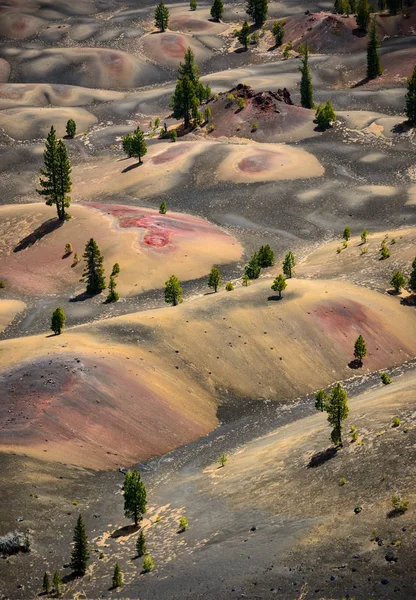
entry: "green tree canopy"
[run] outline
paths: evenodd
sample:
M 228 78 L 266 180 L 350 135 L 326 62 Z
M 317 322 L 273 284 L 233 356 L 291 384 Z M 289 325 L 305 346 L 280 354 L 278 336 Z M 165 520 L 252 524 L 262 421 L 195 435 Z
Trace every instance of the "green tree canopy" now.
M 213 20 L 219 22 L 222 18 L 224 10 L 224 8 L 222 0 L 214 0 L 214 1 L 211 7 L 210 13 Z
M 279 274 L 275 279 L 271 287 L 272 291 L 277 291 L 279 294 L 279 298 L 283 297 L 282 296 L 282 292 L 287 286 L 286 281 L 282 274 Z
M 116 562 L 114 569 L 112 580 L 112 587 L 115 589 L 121 587 L 122 583 L 123 583 L 122 574 L 119 564 Z
M 137 539 L 136 543 L 136 547 L 137 555 L 139 558 L 146 554 L 146 546 L 145 537 L 143 531 L 141 531 Z
M 247 21 L 244 21 L 243 25 L 237 36 L 238 41 L 244 46 L 245 50 L 249 49 L 248 48 L 250 33 L 250 26 L 249 26 Z
M 368 26 L 370 22 L 370 14 L 368 4 L 368 0 L 358 0 L 356 20 L 357 27 L 362 30 L 367 31 Z
M 120 274 L 120 268 L 118 263 L 115 263 L 112 270 L 109 281 L 109 293 L 106 300 L 108 304 L 109 303 L 117 302 L 119 299 L 119 295 L 116 290 L 117 285 L 116 281 L 116 277 Z
M 186 74 L 177 81 L 174 93 L 172 97 L 170 105 L 173 110 L 173 114 L 176 119 L 184 119 L 184 128 L 187 129 L 190 125 L 191 116 L 196 117 L 197 115 L 199 102 L 196 93 L 194 85 Z
M 171 304 L 175 306 L 183 301 L 182 294 L 182 288 L 179 280 L 174 274 L 165 282 L 165 302 Z
M 321 411 L 322 412 L 327 409 L 326 408 L 326 404 L 328 399 L 326 392 L 322 389 L 315 394 L 315 407 L 316 409 Z
M 69 217 L 64 209 L 70 206 L 70 199 L 69 195 L 72 183 L 70 178 L 71 168 L 66 148 L 62 140 L 57 140 L 55 128 L 52 126 L 47 137 L 44 154 L 44 167 L 40 169 L 41 176 L 39 181 L 40 187 L 37 191 L 40 195 L 46 197 L 46 204 L 49 206 L 55 205 L 57 210 L 58 218 L 62 221 Z
M 127 155 L 129 158 L 132 157 L 132 151 L 133 135 L 129 133 L 123 138 L 122 142 L 122 146 L 123 150 Z
M 213 267 L 209 275 L 208 281 L 208 285 L 210 288 L 214 288 L 214 292 L 217 292 L 218 288 L 222 286 L 222 281 L 221 274 L 218 268 L 214 267 Z
M 416 256 L 412 264 L 412 268 L 409 279 L 409 288 L 414 292 L 416 292 Z
M 71 561 L 70 565 L 76 575 L 84 575 L 86 570 L 89 557 L 88 542 L 84 523 L 81 514 L 80 514 L 74 529 L 73 542 L 73 547 L 71 555 Z
M 57 307 L 59 308 L 56 308 L 52 315 L 51 320 L 51 328 L 55 335 L 60 335 L 64 327 L 66 319 L 65 313 L 61 307 Z
M 364 339 L 362 335 L 359 335 L 359 336 L 356 341 L 354 347 L 354 354 L 355 358 L 361 362 L 366 355 L 367 354 L 367 350 L 366 345 Z
M 282 20 L 278 21 L 274 21 L 272 25 L 272 33 L 275 40 L 275 44 L 277 47 L 281 46 L 284 40 L 284 35 L 285 31 L 284 30 L 286 22 L 285 20 Z
M 402 273 L 400 271 L 396 271 L 393 275 L 390 281 L 390 283 L 393 287 L 396 293 L 399 293 L 404 286 L 406 282 L 406 280 Z
M 66 127 L 66 133 L 68 137 L 72 138 L 75 136 L 76 132 L 76 124 L 74 120 L 73 119 L 69 119 L 67 122 Z
M 259 250 L 257 254 L 259 264 L 261 268 L 266 268 L 272 266 L 275 262 L 274 254 L 269 245 L 262 245 Z
M 101 253 L 97 244 L 93 238 L 91 238 L 86 245 L 83 257 L 86 263 L 85 269 L 81 280 L 86 283 L 86 290 L 87 294 L 94 295 L 99 294 L 106 288 L 103 264 L 104 258 Z
M 63 582 L 60 574 L 59 571 L 55 571 L 52 582 L 55 593 L 58 597 L 62 594 L 63 586 Z
M 310 109 L 314 108 L 313 93 L 312 82 L 312 78 L 310 69 L 309 64 L 309 48 L 306 42 L 302 55 L 301 62 L 299 69 L 301 72 L 300 93 L 301 95 L 301 106 Z
M 320 129 L 325 130 L 331 126 L 332 122 L 336 121 L 336 115 L 332 103 L 328 100 L 325 104 L 321 103 L 316 110 L 315 119 Z
M 130 156 L 135 157 L 139 159 L 139 164 L 142 164 L 142 157 L 147 154 L 147 146 L 143 131 L 142 131 L 138 127 L 134 133 L 133 132 L 131 143 Z
M 248 0 L 247 5 L 246 12 L 253 20 L 257 26 L 261 26 L 266 21 L 268 13 L 268 4 L 267 0 Z
M 411 125 L 416 125 L 416 64 L 411 75 L 407 82 L 407 93 L 405 97 L 406 105 L 406 115 L 408 120 Z
M 126 473 L 123 489 L 124 489 L 124 513 L 127 518 L 133 518 L 136 526 L 142 518 L 142 514 L 146 513 L 147 499 L 146 488 L 137 469 L 135 469 Z
M 336 445 L 342 445 L 342 423 L 347 417 L 349 412 L 348 403 L 348 396 L 346 390 L 344 390 L 341 384 L 337 383 L 332 390 L 325 403 L 324 408 L 328 415 L 328 421 L 333 428 L 331 435 L 332 442 Z
M 47 572 L 45 572 L 43 578 L 43 582 L 42 586 L 43 592 L 47 595 L 50 593 L 51 589 L 50 581 L 49 576 Z
M 165 201 L 162 201 L 159 208 L 159 213 L 162 214 L 166 214 L 167 212 L 167 206 Z
M 155 20 L 155 25 L 163 32 L 165 31 L 168 25 L 169 19 L 169 12 L 168 8 L 164 4 L 162 0 L 155 10 L 154 16 Z
M 197 8 L 197 1 L 195 0 L 190 0 L 190 9 L 191 11 L 195 11 Z
M 246 275 L 251 279 L 256 279 L 260 276 L 261 268 L 258 258 L 258 254 L 255 252 L 250 259 L 250 260 L 247 266 L 246 264 L 245 271 L 245 275 Z
M 343 238 L 345 241 L 349 241 L 351 237 L 351 231 L 350 227 L 346 226 L 343 232 Z
M 367 48 L 367 79 L 374 79 L 381 75 L 383 71 L 381 66 L 379 53 L 378 50 L 380 44 L 377 36 L 376 29 L 376 23 L 373 17 L 369 32 L 369 36 Z
M 288 278 L 290 278 L 295 274 L 294 267 L 296 263 L 295 264 L 295 259 L 293 254 L 290 250 L 285 256 L 283 263 L 283 271 L 284 275 Z

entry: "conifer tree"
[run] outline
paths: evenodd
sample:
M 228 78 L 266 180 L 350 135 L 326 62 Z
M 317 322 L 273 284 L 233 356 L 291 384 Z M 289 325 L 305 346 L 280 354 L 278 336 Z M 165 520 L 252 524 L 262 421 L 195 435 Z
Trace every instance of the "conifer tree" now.
M 68 137 L 72 138 L 75 136 L 76 132 L 76 124 L 74 120 L 73 119 L 69 119 L 67 122 L 66 127 L 66 133 Z
M 222 0 L 214 0 L 214 1 L 211 7 L 210 14 L 214 21 L 215 21 L 219 22 L 222 18 L 224 10 L 224 8 Z
M 40 169 L 41 176 L 39 182 L 41 188 L 36 191 L 41 195 L 46 197 L 46 203 L 49 207 L 55 204 L 59 220 L 64 221 L 67 217 L 64 209 L 69 206 L 70 200 L 68 194 L 71 189 L 71 184 L 70 175 L 71 169 L 65 145 L 62 141 L 58 141 L 54 127 L 52 126 L 47 137 L 44 154 L 44 167 Z
M 218 288 L 222 286 L 222 281 L 221 274 L 218 268 L 214 267 L 213 267 L 209 275 L 208 284 L 209 287 L 214 288 L 214 292 L 217 292 Z
M 326 403 L 328 399 L 326 392 L 322 389 L 315 394 L 315 408 L 320 411 L 322 412 L 324 411 L 326 407 Z
M 346 419 L 349 413 L 348 404 L 348 397 L 347 393 L 343 388 L 340 383 L 337 383 L 332 390 L 325 402 L 324 408 L 328 415 L 328 422 L 332 425 L 333 429 L 331 433 L 331 440 L 336 445 L 342 445 L 342 421 Z
M 350 240 L 351 236 L 351 230 L 348 226 L 344 228 L 343 235 L 343 239 L 348 242 Z
M 274 21 L 272 25 L 272 33 L 274 37 L 276 47 L 280 47 L 282 44 L 284 40 L 284 28 L 286 23 L 285 19 L 280 21 Z
M 191 11 L 195 11 L 197 8 L 197 1 L 195 0 L 190 0 L 190 9 Z
M 331 102 L 328 100 L 325 104 L 321 103 L 318 107 L 316 111 L 315 119 L 320 129 L 325 130 L 330 127 L 332 122 L 336 121 L 336 115 Z
M 252 18 L 256 25 L 257 26 L 261 26 L 266 21 L 268 13 L 268 4 L 267 0 L 248 0 L 247 5 L 246 11 L 248 15 Z
M 127 518 L 133 518 L 136 526 L 144 513 L 146 512 L 147 499 L 146 488 L 137 469 L 132 470 L 134 471 L 128 471 L 125 476 L 125 480 L 123 488 L 124 492 L 124 513 Z
M 301 62 L 301 66 L 298 68 L 301 72 L 300 93 L 301 95 L 301 106 L 310 109 L 314 108 L 313 96 L 312 81 L 311 72 L 309 66 L 309 50 L 308 45 L 306 42 L 302 56 Z
M 359 0 L 358 2 L 356 19 L 357 27 L 362 30 L 367 31 L 368 26 L 370 22 L 370 14 L 368 4 L 368 0 Z
M 198 110 L 198 99 L 196 95 L 195 88 L 187 75 L 178 80 L 170 105 L 173 110 L 173 114 L 176 119 L 184 118 L 184 128 L 188 129 L 190 125 L 191 116 L 195 117 Z
M 57 307 L 59 308 L 56 308 L 52 315 L 51 320 L 51 328 L 55 335 L 60 335 L 64 327 L 66 319 L 65 313 L 61 307 Z
M 195 92 L 200 104 L 211 97 L 211 89 L 208 85 L 204 87 L 199 78 L 199 68 L 195 61 L 195 55 L 192 49 L 189 47 L 186 51 L 184 57 L 184 62 L 179 62 L 178 73 L 178 79 L 182 79 L 186 75 L 194 86 Z
M 279 294 L 279 298 L 283 297 L 282 296 L 282 292 L 287 286 L 286 281 L 282 274 L 279 274 L 275 279 L 271 287 L 272 291 L 277 291 Z
M 250 34 L 250 26 L 249 26 L 247 21 L 244 21 L 242 28 L 239 32 L 237 38 L 239 42 L 243 45 L 247 52 L 249 40 Z
M 376 23 L 373 18 L 369 32 L 369 38 L 367 48 L 367 79 L 374 79 L 382 74 L 382 70 L 380 62 L 380 58 L 378 50 L 379 46 L 379 42 L 377 37 L 376 28 Z
M 162 214 L 166 214 L 167 212 L 167 206 L 165 201 L 162 201 L 159 208 L 159 213 Z
M 123 150 L 127 155 L 129 158 L 132 157 L 132 149 L 133 135 L 129 133 L 123 138 L 122 142 L 122 146 Z
M 86 570 L 89 558 L 88 543 L 85 527 L 81 514 L 80 513 L 74 531 L 73 541 L 74 543 L 71 555 L 71 561 L 70 565 L 76 575 L 84 575 Z
M 43 592 L 47 595 L 50 593 L 51 589 L 50 581 L 49 576 L 47 572 L 45 572 L 43 578 L 43 582 L 42 586 Z
M 401 289 L 405 285 L 406 281 L 405 277 L 403 275 L 400 271 L 396 271 L 393 275 L 390 281 L 390 283 L 393 287 L 396 293 L 400 293 Z
M 262 245 L 259 250 L 257 254 L 259 264 L 261 268 L 267 268 L 273 265 L 275 261 L 274 254 L 269 245 Z
M 61 596 L 63 587 L 63 582 L 60 573 L 57 571 L 55 571 L 52 582 L 54 591 L 57 596 Z
M 154 16 L 155 20 L 155 25 L 162 31 L 160 32 L 165 32 L 168 25 L 169 19 L 169 11 L 162 0 L 156 8 Z
M 101 253 L 97 244 L 92 237 L 86 245 L 83 257 L 86 263 L 85 269 L 81 281 L 86 282 L 86 293 L 92 295 L 100 294 L 106 287 L 104 274 L 103 262 L 104 258 Z
M 144 137 L 144 133 L 138 127 L 132 136 L 131 145 L 131 156 L 139 159 L 139 164 L 142 164 L 142 158 L 147 152 L 147 145 Z
M 416 256 L 412 264 L 412 268 L 409 279 L 409 287 L 411 291 L 416 292 Z
M 246 264 L 245 271 L 245 275 L 246 275 L 251 279 L 256 279 L 260 276 L 261 268 L 258 258 L 258 254 L 255 252 L 250 259 L 250 260 L 247 266 Z
M 112 580 L 112 585 L 113 589 L 115 589 L 119 587 L 121 587 L 123 581 L 122 580 L 122 573 L 120 568 L 118 562 L 116 562 L 114 569 Z
M 406 114 L 408 121 L 412 126 L 416 125 L 416 64 L 413 70 L 413 72 L 407 83 L 407 93 L 405 97 L 406 105 Z
M 112 270 L 109 281 L 109 293 L 105 302 L 110 303 L 117 302 L 119 299 L 119 295 L 116 291 L 117 284 L 116 279 L 120 272 L 120 268 L 118 263 L 115 263 Z
M 137 539 L 136 543 L 136 547 L 137 555 L 139 558 L 146 554 L 146 548 L 145 537 L 143 531 L 141 531 Z
M 292 278 L 292 277 L 295 273 L 294 268 L 295 264 L 296 266 L 295 259 L 293 254 L 290 250 L 285 256 L 283 263 L 283 271 L 284 275 L 288 278 Z
M 174 307 L 183 301 L 182 294 L 182 290 L 179 279 L 173 274 L 165 283 L 165 302 L 172 304 Z
M 362 335 L 359 335 L 359 336 L 356 341 L 354 347 L 354 355 L 356 359 L 360 361 L 361 364 L 363 359 L 366 356 L 367 352 L 366 344 Z

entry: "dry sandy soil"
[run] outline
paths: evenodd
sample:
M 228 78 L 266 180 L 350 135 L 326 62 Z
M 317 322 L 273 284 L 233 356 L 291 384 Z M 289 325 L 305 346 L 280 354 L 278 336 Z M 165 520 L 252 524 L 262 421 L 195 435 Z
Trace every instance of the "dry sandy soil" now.
M 376 16 L 383 76 L 366 81 L 366 36 L 356 28 L 355 18 L 332 14 L 329 3 L 268 2 L 269 18 L 257 42 L 245 53 L 232 33 L 247 18 L 243 2 L 228 1 L 221 24 L 209 20 L 209 1 L 190 12 L 188 2 L 169 3 L 170 19 L 166 33 L 156 32 L 151 0 L 92 0 L 58 1 L 14 0 L 0 5 L 0 279 L 7 285 L 0 290 L 0 535 L 28 529 L 32 551 L 0 559 L 0 600 L 37 598 L 44 571 L 60 570 L 65 580 L 64 598 L 139 598 L 143 600 L 222 600 L 238 598 L 300 600 L 415 600 L 415 450 L 416 335 L 415 306 L 407 286 L 398 296 L 390 289 L 391 274 L 398 269 L 408 278 L 416 252 L 414 130 L 404 120 L 406 84 L 416 62 L 416 8 Z M 212 88 L 210 121 L 184 135 L 181 127 L 177 143 L 160 139 L 152 124 L 157 116 L 169 130 L 179 127 L 168 106 L 185 48 L 193 48 L 203 82 Z M 52 124 L 63 137 L 69 117 L 78 123 L 75 139 L 65 139 L 72 167 L 72 218 L 60 227 L 53 208 L 41 204 L 36 190 L 46 135 Z M 138 532 L 123 515 L 123 469 L 138 465 L 148 489 L 148 510 L 142 523 L 156 570 L 145 575 L 134 548 Z M 81 280 L 85 243 L 93 236 L 101 247 L 107 277 L 114 263 L 120 263 L 119 303 L 105 304 L 106 292 L 90 299 Z M 342 448 L 332 448 L 325 415 L 314 410 L 314 393 L 341 380 L 351 399 Z M 338 121 L 324 133 L 316 127 L 314 111 L 300 107 L 299 45 L 308 41 L 315 104 L 332 100 Z M 79 511 L 84 515 L 91 547 L 91 561 L 84 578 L 73 579 L 68 564 L 73 527 Z M 263 243 L 272 245 L 277 262 L 247 288 L 240 283 L 248 259 Z M 122 152 L 122 138 L 138 126 L 144 130 L 149 148 L 142 165 Z M 280 301 L 270 287 L 288 249 L 294 252 L 297 264 Z M 172 272 L 181 279 L 185 301 L 178 307 L 165 306 L 163 285 Z M 285 40 L 295 44 L 287 60 L 274 44 L 271 29 L 274 19 L 286 19 Z M 214 264 L 236 289 L 213 293 L 206 281 Z M 61 305 L 68 317 L 62 336 L 50 335 L 50 316 Z M 352 359 L 357 335 L 363 334 L 369 351 L 361 367 Z M 393 492 L 410 502 L 404 515 L 391 514 Z M 116 559 L 125 574 L 121 590 L 109 588 Z M 345 226 L 353 232 L 347 248 L 337 252 Z M 190 530 L 178 534 L 178 521 L 186 513 Z M 380 261 L 380 247 L 384 238 L 392 256 Z M 381 385 L 381 370 L 390 374 L 392 385 Z M 223 452 L 229 459 L 223 469 L 216 462 Z M 351 442 L 350 425 L 357 427 L 358 441 Z M 360 244 L 362 230 L 370 231 L 368 243 Z M 158 214 L 161 201 L 167 202 L 167 215 Z M 246 100 L 242 110 L 236 105 L 239 94 Z M 66 243 L 72 243 L 73 253 L 65 256 Z M 401 426 L 391 427 L 396 415 Z

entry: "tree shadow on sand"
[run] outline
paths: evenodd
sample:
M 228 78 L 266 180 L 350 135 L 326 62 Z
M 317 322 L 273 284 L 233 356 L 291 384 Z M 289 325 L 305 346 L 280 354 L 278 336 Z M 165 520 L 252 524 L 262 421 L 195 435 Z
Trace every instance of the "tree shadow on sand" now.
M 81 302 L 85 301 L 94 297 L 93 295 L 87 293 L 87 292 L 83 292 L 69 299 L 69 302 Z
M 138 162 L 131 165 L 130 165 L 122 170 L 122 173 L 126 173 L 132 170 L 137 168 L 138 167 L 143 165 L 143 162 Z
M 351 369 L 358 369 L 362 367 L 362 362 L 358 359 L 354 359 L 348 363 L 348 367 Z
M 116 539 L 120 537 L 128 536 L 138 531 L 139 531 L 140 527 L 139 525 L 129 524 L 131 525 L 124 526 L 114 531 L 111 535 L 111 539 Z
M 21 240 L 13 250 L 16 253 L 26 249 L 34 244 L 45 236 L 51 233 L 55 230 L 61 227 L 65 223 L 57 218 L 53 218 L 46 221 L 38 227 L 30 234 Z
M 325 450 L 317 453 L 312 456 L 306 468 L 315 468 L 334 458 L 337 454 L 338 450 L 336 447 L 330 447 Z
M 278 295 L 272 295 L 267 298 L 268 301 L 280 301 L 284 298 L 283 297 L 279 297 Z
M 416 305 L 416 293 L 415 293 L 401 299 L 400 302 L 401 305 L 415 307 Z

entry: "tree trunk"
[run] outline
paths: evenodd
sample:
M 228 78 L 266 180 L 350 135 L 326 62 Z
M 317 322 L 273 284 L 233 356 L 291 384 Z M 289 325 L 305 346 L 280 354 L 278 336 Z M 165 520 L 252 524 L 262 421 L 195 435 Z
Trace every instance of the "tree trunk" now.
M 279 300 L 281 297 L 281 292 L 279 289 Z

